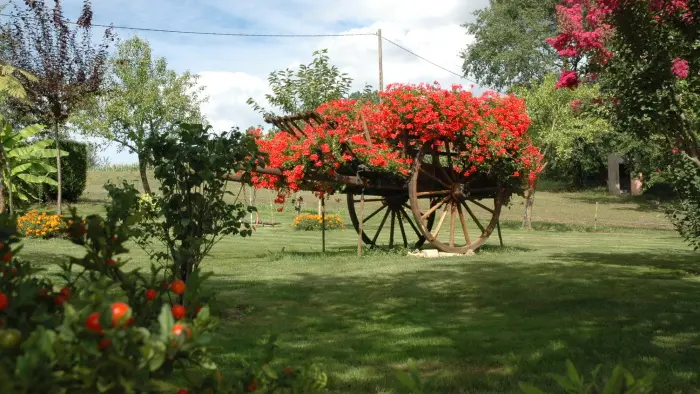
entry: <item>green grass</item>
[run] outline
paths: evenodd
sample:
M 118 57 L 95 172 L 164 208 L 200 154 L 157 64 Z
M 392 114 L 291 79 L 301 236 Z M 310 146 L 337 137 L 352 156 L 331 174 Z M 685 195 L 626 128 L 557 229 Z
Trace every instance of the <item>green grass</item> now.
M 223 323 L 216 343 L 222 347 L 218 361 L 227 369 L 238 359 L 260 355 L 260 340 L 270 334 L 279 333 L 278 362 L 291 364 L 313 360 L 320 364 L 330 375 L 331 393 L 398 393 L 393 371 L 405 367 L 408 358 L 416 359 L 425 376 L 437 378 L 439 393 L 518 393 L 518 381 L 533 382 L 546 389 L 553 387 L 545 372 L 562 372 L 567 357 L 582 371 L 588 372 L 599 362 L 607 368 L 620 361 L 637 376 L 656 371 L 655 393 L 699 393 L 700 285 L 700 255 L 688 249 L 657 212 L 646 209 L 641 201 L 612 199 L 598 192 L 581 193 L 540 193 L 535 206 L 536 231 L 528 232 L 516 229 L 521 210 L 515 201 L 513 212 L 507 212 L 504 233 L 506 248 L 498 247 L 495 235 L 476 256 L 431 260 L 407 257 L 401 252 L 373 251 L 360 258 L 355 257 L 357 237 L 352 229 L 328 232 L 327 254 L 321 254 L 320 233 L 295 231 L 290 228 L 292 213 L 274 214 L 282 226 L 258 228 L 252 238 L 227 238 L 218 245 L 204 264 L 216 273 L 210 287 L 216 292 Z M 68 242 L 28 240 L 22 254 L 48 266 L 64 255 L 80 252 Z M 101 196 L 92 177 L 87 203 L 79 204 L 81 209 L 98 212 Z M 593 231 L 589 217 L 583 217 L 598 201 L 603 223 Z M 133 248 L 134 265 L 145 264 L 144 254 Z M 625 225 L 645 228 L 622 229 Z M 558 219 L 553 225 L 547 215 Z

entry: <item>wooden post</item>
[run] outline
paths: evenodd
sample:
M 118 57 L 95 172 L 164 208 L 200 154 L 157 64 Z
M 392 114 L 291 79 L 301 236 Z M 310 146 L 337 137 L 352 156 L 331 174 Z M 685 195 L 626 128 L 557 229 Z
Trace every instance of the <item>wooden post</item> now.
M 596 201 L 595 209 L 594 226 L 594 230 L 597 230 L 598 212 L 599 207 L 599 203 L 597 202 Z
M 363 241 L 362 236 L 363 232 L 364 210 L 364 190 L 363 188 L 361 195 L 360 208 L 359 225 L 358 238 L 358 242 L 357 253 L 358 257 L 362 257 L 362 249 Z
M 382 34 L 381 29 L 378 29 L 377 36 L 378 34 L 378 54 L 379 86 L 378 91 L 381 92 L 383 91 L 383 59 L 382 38 Z M 379 99 L 381 103 L 381 96 Z
M 325 221 L 325 193 L 321 199 L 321 208 L 322 228 L 322 251 L 325 255 L 326 248 L 325 235 L 326 228 Z

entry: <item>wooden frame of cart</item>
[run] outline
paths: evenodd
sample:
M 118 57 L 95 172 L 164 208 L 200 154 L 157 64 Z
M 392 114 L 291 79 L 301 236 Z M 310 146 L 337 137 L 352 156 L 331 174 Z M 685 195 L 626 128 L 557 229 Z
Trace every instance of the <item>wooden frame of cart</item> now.
M 411 146 L 407 132 L 396 141 L 403 141 L 402 149 L 404 156 L 413 158 L 413 164 L 409 176 L 398 174 L 389 177 L 386 173 L 373 171 L 361 162 L 355 162 L 340 168 L 335 175 L 320 173 L 306 173 L 306 182 L 325 182 L 344 186 L 347 199 L 348 212 L 353 225 L 363 243 L 371 247 L 376 247 L 386 242 L 387 246 L 402 245 L 407 248 L 420 248 L 426 241 L 442 252 L 466 253 L 483 245 L 496 229 L 502 246 L 499 218 L 502 208 L 515 190 L 499 185 L 496 180 L 477 174 L 467 177 L 454 169 L 453 160 L 463 148 L 452 142 L 443 140 L 434 140 Z M 265 118 L 266 122 L 298 138 L 305 138 L 304 129 L 299 122 L 317 126 L 325 122 L 316 111 L 290 116 Z M 283 169 L 257 167 L 252 172 L 283 177 Z M 242 181 L 242 176 L 231 174 L 227 178 L 234 181 Z M 380 235 L 385 229 L 389 231 L 388 240 Z M 365 126 L 364 134 L 371 145 L 369 132 Z M 371 220 L 378 220 L 377 227 L 368 225 Z M 345 145 L 348 154 L 353 154 L 350 148 Z M 301 182 L 300 187 L 304 188 L 305 183 Z M 368 214 L 363 213 L 367 206 Z M 368 231 L 370 227 L 374 227 L 372 232 Z

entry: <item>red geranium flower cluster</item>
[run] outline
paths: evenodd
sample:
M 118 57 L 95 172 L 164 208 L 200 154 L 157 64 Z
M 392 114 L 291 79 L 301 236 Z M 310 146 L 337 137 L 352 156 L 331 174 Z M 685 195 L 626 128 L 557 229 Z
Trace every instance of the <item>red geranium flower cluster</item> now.
M 261 151 L 269 155 L 268 167 L 282 168 L 283 176 L 253 175 L 254 186 L 281 190 L 297 191 L 301 188 L 324 192 L 334 192 L 334 185 L 312 181 L 310 174 L 323 174 L 333 176 L 337 174 L 355 175 L 350 169 L 353 164 L 363 163 L 373 171 L 408 176 L 412 163 L 412 157 L 404 153 L 406 146 L 411 153 L 429 141 L 450 141 L 459 154 L 453 162 L 454 170 L 468 176 L 479 173 L 507 182 L 522 182 L 521 173 L 532 181 L 541 169 L 541 153 L 531 143 L 526 133 L 530 123 L 523 101 L 511 95 L 503 96 L 490 92 L 478 97 L 456 85 L 449 90 L 443 89 L 436 83 L 415 85 L 392 84 L 381 94 L 382 104 L 364 103 L 346 99 L 332 101 L 321 106 L 317 110 L 324 120 L 322 124 L 303 128 L 304 135 L 299 138 L 286 132 L 278 132 L 265 136 L 257 129 L 257 142 Z

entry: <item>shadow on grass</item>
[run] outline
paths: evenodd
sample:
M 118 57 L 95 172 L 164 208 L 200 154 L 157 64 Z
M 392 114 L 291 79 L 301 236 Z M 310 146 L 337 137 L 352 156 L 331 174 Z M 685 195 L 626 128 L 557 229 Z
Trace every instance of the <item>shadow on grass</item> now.
M 615 363 L 621 362 L 636 375 L 656 371 L 655 392 L 694 392 L 698 384 L 700 309 L 697 299 L 700 284 L 668 275 L 664 263 L 686 268 L 693 260 L 690 254 L 675 258 L 661 254 L 623 254 L 613 255 L 589 253 L 577 255 L 561 255 L 544 262 L 505 264 L 472 260 L 468 263 L 443 261 L 423 265 L 424 269 L 363 277 L 361 272 L 351 276 L 297 274 L 295 279 L 246 282 L 229 275 L 214 283 L 221 292 L 218 297 L 224 308 L 232 308 L 239 303 L 252 305 L 255 311 L 244 320 L 227 321 L 217 342 L 229 352 L 221 361 L 225 365 L 235 358 L 260 355 L 259 339 L 270 333 L 280 333 L 278 355 L 281 363 L 318 362 L 329 374 L 331 392 L 363 393 L 396 392 L 393 371 L 404 366 L 409 357 L 418 360 L 424 375 L 438 377 L 436 393 L 519 393 L 518 381 L 534 382 L 547 391 L 554 386 L 545 373 L 562 371 L 565 359 L 570 358 L 585 374 L 601 362 L 607 374 Z
M 583 194 L 579 195 L 566 196 L 568 199 L 583 203 L 595 205 L 596 203 L 605 204 L 625 205 L 612 208 L 618 210 L 640 212 L 649 212 L 664 213 L 663 204 L 658 199 L 642 195 L 638 196 L 625 195 L 621 196 L 615 196 L 603 194 L 599 195 L 587 195 Z

